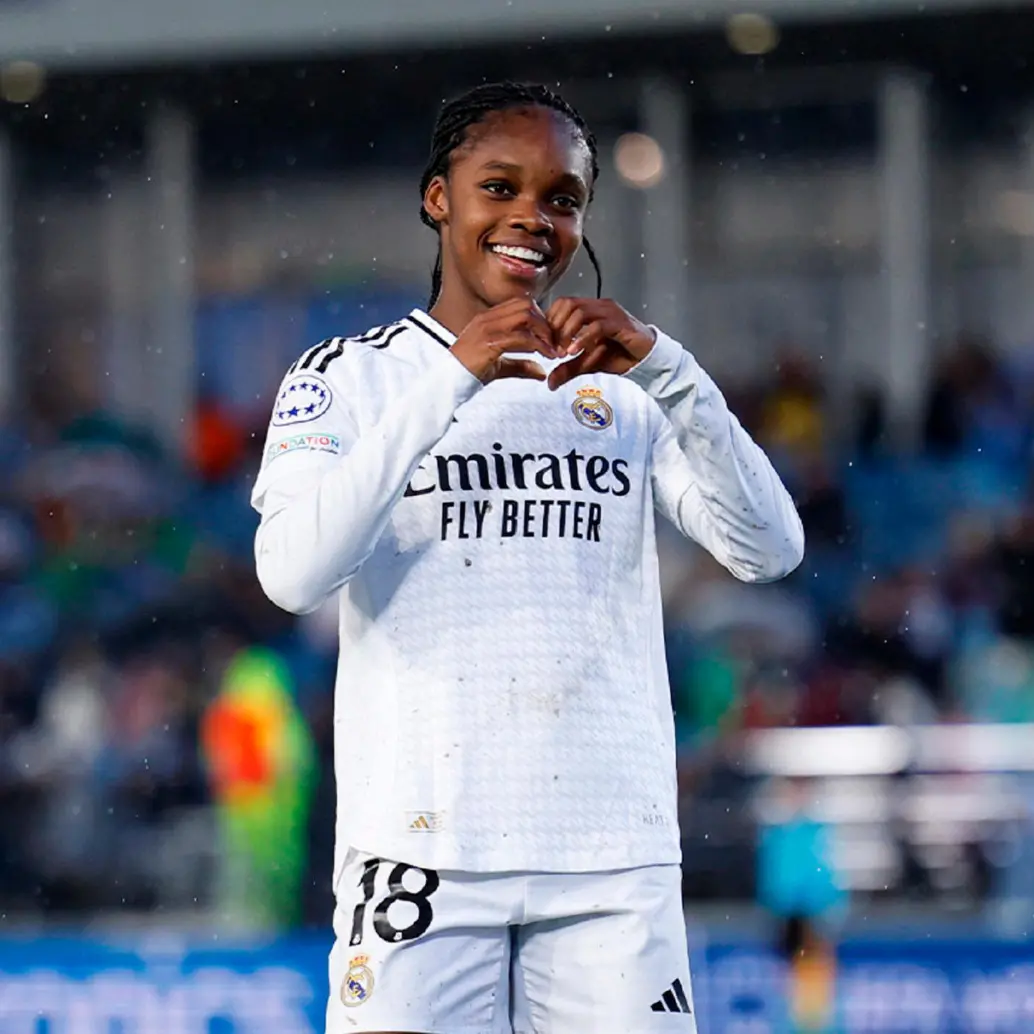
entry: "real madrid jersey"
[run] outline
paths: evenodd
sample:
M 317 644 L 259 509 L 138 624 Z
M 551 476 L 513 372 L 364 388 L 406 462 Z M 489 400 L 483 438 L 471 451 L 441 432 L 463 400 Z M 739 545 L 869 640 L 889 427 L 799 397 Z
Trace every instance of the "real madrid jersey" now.
M 581 376 L 554 393 L 537 381 L 501 380 L 484 386 L 450 354 L 453 335 L 420 310 L 355 339 L 332 339 L 309 350 L 292 367 L 278 390 L 253 502 L 262 517 L 256 540 L 257 574 L 269 598 L 290 612 L 309 612 L 340 590 L 340 643 L 335 718 L 339 861 L 348 846 L 412 864 L 465 871 L 591 871 L 679 861 L 673 720 L 664 657 L 654 514 L 657 509 L 740 579 L 765 582 L 786 575 L 803 557 L 803 533 L 794 506 L 768 460 L 731 415 L 719 391 L 690 354 L 660 331 L 651 354 L 626 376 Z

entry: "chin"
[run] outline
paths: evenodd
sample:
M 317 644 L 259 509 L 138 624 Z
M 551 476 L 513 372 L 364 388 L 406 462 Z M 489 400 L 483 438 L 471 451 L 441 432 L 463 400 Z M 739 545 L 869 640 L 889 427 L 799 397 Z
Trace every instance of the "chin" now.
M 487 287 L 482 294 L 482 299 L 490 308 L 519 298 L 532 298 L 537 301 L 545 295 L 546 291 L 534 284 L 516 282 L 503 285 Z
M 485 297 L 491 305 L 498 305 L 516 298 L 532 298 L 537 301 L 545 298 L 555 285 L 557 279 L 553 278 L 546 282 L 524 281 L 515 278 L 485 284 Z

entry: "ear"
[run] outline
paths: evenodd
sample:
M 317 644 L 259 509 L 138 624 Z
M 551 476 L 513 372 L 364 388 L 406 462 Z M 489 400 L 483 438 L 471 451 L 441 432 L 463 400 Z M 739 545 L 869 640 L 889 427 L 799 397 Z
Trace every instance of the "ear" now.
M 425 210 L 434 222 L 440 224 L 448 221 L 448 201 L 445 181 L 444 177 L 439 175 L 432 178 L 425 193 L 423 205 Z

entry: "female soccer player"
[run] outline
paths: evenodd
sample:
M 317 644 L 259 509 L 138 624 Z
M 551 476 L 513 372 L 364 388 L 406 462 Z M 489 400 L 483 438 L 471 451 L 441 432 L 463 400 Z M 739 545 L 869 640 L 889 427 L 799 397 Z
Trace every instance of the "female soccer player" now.
M 598 171 L 594 139 L 575 110 L 547 88 L 506 83 L 481 86 L 443 107 L 422 186 L 422 217 L 439 235 L 430 307 L 354 339 L 331 339 L 303 354 L 281 384 L 253 500 L 262 517 L 256 540 L 257 574 L 269 598 L 292 613 L 311 611 L 340 589 L 340 655 L 336 692 L 337 860 L 328 1032 L 627 1034 L 695 1029 L 681 897 L 673 725 L 663 651 L 654 515 L 656 508 L 742 580 L 760 582 L 784 577 L 802 560 L 803 534 L 793 504 L 767 459 L 732 416 L 713 381 L 678 343 L 606 299 L 546 298 L 583 245 L 583 225 Z

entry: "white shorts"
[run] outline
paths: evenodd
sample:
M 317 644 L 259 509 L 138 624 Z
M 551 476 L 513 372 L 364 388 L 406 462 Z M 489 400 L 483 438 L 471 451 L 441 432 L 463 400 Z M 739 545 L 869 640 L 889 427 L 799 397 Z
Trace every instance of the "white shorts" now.
M 479 874 L 435 871 L 382 860 L 350 849 L 336 890 L 335 943 L 331 954 L 327 1033 L 398 1032 L 441 1034 L 696 1034 L 679 866 L 668 865 L 586 874 L 501 873 Z

